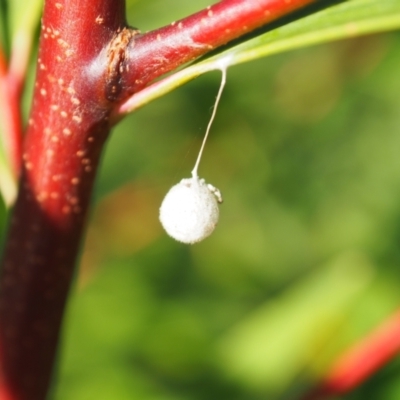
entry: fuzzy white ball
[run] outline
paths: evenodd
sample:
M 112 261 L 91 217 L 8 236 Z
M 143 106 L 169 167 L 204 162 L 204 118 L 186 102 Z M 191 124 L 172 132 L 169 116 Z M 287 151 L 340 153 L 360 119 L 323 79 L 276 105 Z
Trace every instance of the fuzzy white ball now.
M 165 197 L 160 208 L 160 221 L 166 231 L 170 236 L 178 241 L 189 244 L 193 244 L 202 240 L 209 236 L 213 231 L 219 219 L 219 211 L 217 199 L 214 193 L 218 192 L 217 196 L 219 197 L 219 192 L 210 185 L 207 185 L 203 179 L 199 180 L 196 176 L 188 179 L 184 179 L 180 182 L 171 188 Z

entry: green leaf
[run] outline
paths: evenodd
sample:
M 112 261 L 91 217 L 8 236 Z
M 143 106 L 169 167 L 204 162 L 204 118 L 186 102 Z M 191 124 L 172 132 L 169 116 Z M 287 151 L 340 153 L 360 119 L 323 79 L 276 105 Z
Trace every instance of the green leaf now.
M 14 202 L 16 197 L 17 191 L 17 183 L 13 174 L 2 143 L 0 143 L 0 230 L 3 227 L 2 222 L 2 208 L 4 203 L 8 209 Z M 0 138 L 2 138 L 4 134 L 0 125 Z
M 334 339 L 338 334 L 341 324 L 349 323 L 347 314 L 359 296 L 365 292 L 370 284 L 374 268 L 363 255 L 354 253 L 343 253 L 328 265 L 320 268 L 313 274 L 271 301 L 265 303 L 231 329 L 222 337 L 219 349 L 221 366 L 227 375 L 242 382 L 246 386 L 258 390 L 268 389 L 276 395 L 283 392 L 312 361 L 324 345 Z
M 400 28 L 400 0 L 352 0 L 329 8 L 276 29 L 270 31 L 246 42 L 238 45 L 178 72 L 152 85 L 133 96 L 116 111 L 119 116 L 129 113 L 166 93 L 208 71 L 224 68 L 263 57 L 303 47 L 369 34 L 392 30 Z
M 32 49 L 33 42 L 35 37 L 35 32 L 39 22 L 43 4 L 43 0 L 31 0 L 27 2 L 23 0 L 11 0 L 8 5 L 9 9 L 8 12 L 9 33 L 10 41 L 9 45 L 10 47 L 11 69 L 13 69 L 12 73 L 17 76 L 24 77 L 27 70 Z
M 5 4 L 0 0 L 0 47 L 3 52 L 6 47 L 6 38 L 7 37 L 6 30 L 6 21 Z
M 32 0 L 28 1 L 22 0 L 8 0 L 10 34 L 10 38 L 14 38 L 17 33 L 24 32 L 27 34 L 33 35 L 39 21 L 40 15 L 42 8 L 43 4 L 43 0 Z
M 353 0 L 322 11 L 267 33 L 220 54 L 216 58 L 227 56 L 232 56 L 230 66 L 262 57 L 294 49 L 341 39 L 345 39 L 362 35 L 392 30 L 400 28 L 400 0 Z

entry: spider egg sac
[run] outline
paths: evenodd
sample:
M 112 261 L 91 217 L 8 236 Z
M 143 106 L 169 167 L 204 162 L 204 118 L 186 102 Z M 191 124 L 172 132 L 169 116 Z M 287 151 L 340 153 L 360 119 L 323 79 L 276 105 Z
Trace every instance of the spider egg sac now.
M 165 197 L 160 208 L 160 221 L 166 231 L 170 236 L 178 241 L 189 244 L 193 244 L 202 240 L 209 236 L 213 231 L 219 219 L 219 209 L 216 197 L 204 180 L 193 177 L 194 178 L 184 179 L 180 182 L 171 188 Z

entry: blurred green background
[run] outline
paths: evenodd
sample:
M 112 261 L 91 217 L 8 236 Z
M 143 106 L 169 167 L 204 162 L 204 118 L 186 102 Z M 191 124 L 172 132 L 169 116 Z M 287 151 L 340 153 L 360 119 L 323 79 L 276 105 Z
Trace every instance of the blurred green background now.
M 296 399 L 323 375 L 337 356 L 377 326 L 399 306 L 400 224 L 400 34 L 393 33 L 350 40 L 293 52 L 230 68 L 226 87 L 199 171 L 201 176 L 221 190 L 224 196 L 219 225 L 212 236 L 194 247 L 176 243 L 164 233 L 158 221 L 158 208 L 169 187 L 191 174 L 220 82 L 220 73 L 210 73 L 156 101 L 125 119 L 110 138 L 96 187 L 93 208 L 76 283 L 69 302 L 58 369 L 51 400 L 226 400 Z M 129 1 L 129 23 L 145 31 L 164 25 L 208 5 L 207 1 Z M 345 399 L 400 400 L 400 357 Z

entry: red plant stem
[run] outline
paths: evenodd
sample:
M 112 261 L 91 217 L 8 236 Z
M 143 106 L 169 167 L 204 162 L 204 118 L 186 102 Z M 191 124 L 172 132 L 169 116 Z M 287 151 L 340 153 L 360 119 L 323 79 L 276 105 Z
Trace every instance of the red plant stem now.
M 4 52 L 2 47 L 0 45 L 0 78 L 2 78 L 6 75 L 7 71 L 7 64 Z
M 0 379 L 3 395 L 12 400 L 41 400 L 45 398 L 50 379 L 64 305 L 69 288 L 99 156 L 109 130 L 107 119 L 110 106 L 105 98 L 102 74 L 106 68 L 106 64 L 90 69 L 90 65 L 125 22 L 123 1 L 109 0 L 87 0 L 84 4 L 79 0 L 48 0 L 45 4 L 33 106 L 24 148 L 22 173 L 18 199 L 14 210 L 5 251 L 1 281 L 0 306 L 0 348 L 1 370 Z
M 2 123 L 3 131 L 3 143 L 5 154 L 8 156 L 15 179 L 17 179 L 19 173 L 21 160 L 22 134 L 22 123 L 20 105 L 21 91 L 19 85 L 17 85 L 13 75 L 8 72 L 4 55 L 0 55 L 0 119 Z
M 383 366 L 400 353 L 400 309 L 387 319 L 383 324 L 361 341 L 341 355 L 335 363 L 322 383 L 315 389 L 306 395 L 303 400 L 320 400 L 343 394 L 352 390 L 364 382 Z
M 33 36 L 24 30 L 20 32 L 17 32 L 13 40 L 10 63 L 6 82 L 8 91 L 7 101 L 8 105 L 8 112 L 10 121 L 7 138 L 6 154 L 9 156 L 10 161 L 15 177 L 18 178 L 20 172 L 22 153 L 23 127 L 20 106 L 25 80 L 26 72 L 28 68 L 29 61 L 32 46 Z
M 129 68 L 125 74 L 126 84 L 126 92 L 131 94 L 138 91 L 159 76 L 168 72 L 183 64 L 255 29 L 316 1 L 316 0 L 224 0 L 180 21 L 173 22 L 169 25 L 138 37 L 129 49 L 131 56 L 127 64 Z
M 45 0 L 33 104 L 24 146 L 23 163 L 18 196 L 11 221 L 6 244 L 0 281 L 0 398 L 6 400 L 44 400 L 49 385 L 64 307 L 75 265 L 98 160 L 110 128 L 108 118 L 116 103 L 160 75 L 270 20 L 311 2 L 311 0 L 239 0 L 224 0 L 211 8 L 182 21 L 182 25 L 172 26 L 136 38 L 135 32 L 125 28 L 125 5 L 123 0 Z M 209 24 L 202 21 L 206 17 Z
M 25 82 L 25 77 L 29 62 L 31 52 L 33 37 L 27 31 L 23 30 L 17 33 L 13 39 L 11 58 L 8 67 L 3 51 L 0 51 L 0 116 L 4 130 L 3 135 L 3 143 L 6 156 L 8 156 L 12 171 L 16 180 L 19 176 L 22 152 L 23 128 L 20 106 L 22 94 Z

